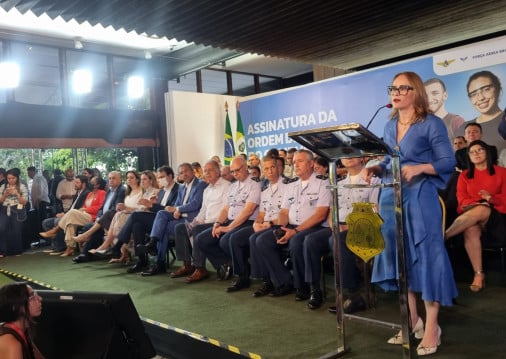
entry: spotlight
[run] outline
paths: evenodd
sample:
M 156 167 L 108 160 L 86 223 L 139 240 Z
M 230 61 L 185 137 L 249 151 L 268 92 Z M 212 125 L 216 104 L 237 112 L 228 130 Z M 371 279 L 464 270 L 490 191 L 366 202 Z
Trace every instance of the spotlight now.
M 147 60 L 152 59 L 152 55 L 151 52 L 146 50 L 144 53 L 145 60 L 146 58 Z
M 79 50 L 83 48 L 84 47 L 81 41 L 79 40 L 74 40 L 74 48 Z

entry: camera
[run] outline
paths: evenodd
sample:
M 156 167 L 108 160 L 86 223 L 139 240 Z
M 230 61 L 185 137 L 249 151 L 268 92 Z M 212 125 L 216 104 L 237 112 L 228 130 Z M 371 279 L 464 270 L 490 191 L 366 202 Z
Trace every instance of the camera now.
M 286 232 L 286 231 L 283 230 L 279 228 L 274 230 L 273 229 L 273 233 L 276 239 L 278 240 L 284 236 Z

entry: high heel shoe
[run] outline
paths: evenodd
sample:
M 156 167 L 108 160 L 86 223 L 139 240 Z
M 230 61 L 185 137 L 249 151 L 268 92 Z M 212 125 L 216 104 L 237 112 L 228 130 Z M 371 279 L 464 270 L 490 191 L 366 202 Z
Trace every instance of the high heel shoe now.
M 426 347 L 419 344 L 417 348 L 417 352 L 418 356 L 423 356 L 430 355 L 436 353 L 438 348 L 441 344 L 441 337 L 442 331 L 440 327 L 438 325 L 438 339 L 435 347 Z
M 485 288 L 485 275 L 483 271 L 481 270 L 477 271 L 476 271 L 474 275 L 474 279 L 472 283 L 469 287 L 472 292 L 479 292 Z M 479 278 L 481 279 L 481 283 L 480 284 L 476 284 L 477 278 Z
M 130 262 L 130 255 L 123 255 L 119 258 L 114 258 L 110 259 L 108 263 L 111 264 L 118 263 L 128 265 Z
M 73 240 L 78 243 L 82 243 L 88 241 L 89 237 L 83 233 L 77 236 L 72 236 L 72 240 Z
M 412 331 L 417 339 L 419 339 L 423 338 L 424 334 L 424 325 L 423 321 L 419 316 L 419 318 L 416 324 L 413 328 Z M 397 334 L 390 338 L 387 342 L 389 344 L 399 345 L 403 344 L 402 331 L 402 330 L 397 333 Z

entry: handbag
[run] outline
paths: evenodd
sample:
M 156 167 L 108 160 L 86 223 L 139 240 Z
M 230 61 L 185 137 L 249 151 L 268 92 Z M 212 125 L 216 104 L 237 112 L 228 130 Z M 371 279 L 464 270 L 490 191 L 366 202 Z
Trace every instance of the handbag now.
M 18 205 L 7 206 L 7 215 L 15 215 L 18 222 L 24 222 L 27 218 L 27 216 L 26 207 L 22 205 L 18 204 Z

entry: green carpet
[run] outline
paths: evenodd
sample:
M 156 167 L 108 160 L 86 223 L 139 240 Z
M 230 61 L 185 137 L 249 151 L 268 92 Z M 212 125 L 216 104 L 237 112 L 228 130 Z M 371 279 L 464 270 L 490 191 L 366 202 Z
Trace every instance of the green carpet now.
M 134 274 L 125 274 L 126 267 L 108 264 L 103 261 L 80 264 L 73 264 L 70 259 L 51 256 L 38 252 L 0 259 L 0 269 L 21 274 L 51 286 L 66 290 L 129 292 L 141 316 L 179 328 L 191 331 L 238 347 L 243 351 L 256 353 L 266 358 L 317 358 L 337 348 L 336 317 L 326 312 L 334 297 L 332 292 L 326 304 L 321 309 L 313 311 L 306 308 L 306 304 L 295 302 L 292 295 L 280 298 L 251 298 L 252 289 L 233 293 L 225 293 L 226 283 L 216 281 L 213 273 L 212 278 L 201 283 L 189 285 L 182 279 L 172 279 L 165 275 L 160 275 L 149 278 Z M 481 355 L 499 359 L 506 348 L 502 333 L 506 323 L 506 290 L 499 279 L 493 280 L 493 272 L 490 276 L 492 283 L 481 293 L 473 294 L 462 283 L 457 306 L 443 309 L 441 315 L 443 334 L 443 344 L 437 354 L 437 358 L 475 358 Z M 389 358 L 402 357 L 399 347 L 386 344 L 386 340 L 395 331 L 346 320 L 346 346 L 352 348 L 345 358 Z M 400 322 L 396 294 L 378 294 L 377 308 L 363 313 L 369 317 L 392 322 Z

